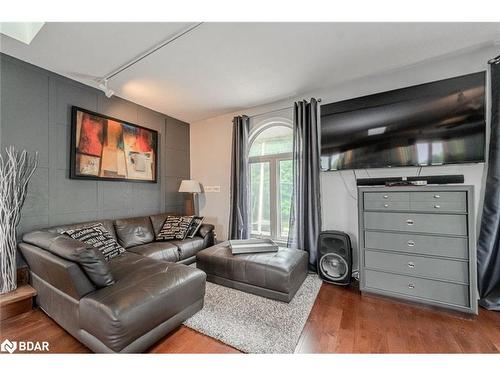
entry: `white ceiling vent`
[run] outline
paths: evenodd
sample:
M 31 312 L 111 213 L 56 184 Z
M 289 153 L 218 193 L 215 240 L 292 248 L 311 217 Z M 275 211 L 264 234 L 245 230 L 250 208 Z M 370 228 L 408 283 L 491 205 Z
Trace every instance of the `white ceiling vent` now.
M 38 33 L 45 23 L 43 22 L 2 22 L 0 25 L 0 33 L 8 36 L 29 45 Z

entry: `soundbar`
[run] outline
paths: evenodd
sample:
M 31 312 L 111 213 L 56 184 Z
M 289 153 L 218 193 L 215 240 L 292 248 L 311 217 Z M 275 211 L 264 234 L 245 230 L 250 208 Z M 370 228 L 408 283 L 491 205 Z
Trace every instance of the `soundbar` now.
M 419 176 L 397 177 L 366 178 L 357 178 L 357 185 L 360 186 L 393 185 L 401 186 L 402 185 L 416 185 L 437 184 L 441 184 L 464 183 L 464 175 L 437 175 L 435 176 Z

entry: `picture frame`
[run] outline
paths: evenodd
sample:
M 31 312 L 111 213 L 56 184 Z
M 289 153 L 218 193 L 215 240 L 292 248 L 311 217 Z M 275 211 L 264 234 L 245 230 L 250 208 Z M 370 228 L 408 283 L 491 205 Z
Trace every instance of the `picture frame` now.
M 158 183 L 158 131 L 129 122 L 95 112 L 76 106 L 72 106 L 71 121 L 70 164 L 70 179 L 114 181 L 141 182 Z

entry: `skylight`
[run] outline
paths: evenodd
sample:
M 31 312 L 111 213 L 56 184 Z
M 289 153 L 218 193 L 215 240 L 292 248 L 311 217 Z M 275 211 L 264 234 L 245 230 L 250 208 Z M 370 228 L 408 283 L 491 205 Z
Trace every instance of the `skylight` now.
M 38 33 L 45 23 L 43 22 L 2 22 L 0 25 L 0 34 L 8 36 L 17 40 L 21 42 L 29 45 Z

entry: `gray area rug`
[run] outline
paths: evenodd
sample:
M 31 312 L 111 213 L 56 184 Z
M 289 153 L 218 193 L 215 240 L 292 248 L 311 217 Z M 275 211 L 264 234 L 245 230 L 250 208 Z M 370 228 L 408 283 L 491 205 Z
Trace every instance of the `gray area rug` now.
M 288 303 L 276 301 L 207 282 L 204 309 L 183 323 L 188 327 L 221 341 L 246 353 L 293 353 L 322 283 L 316 274 L 309 274 L 292 301 Z

